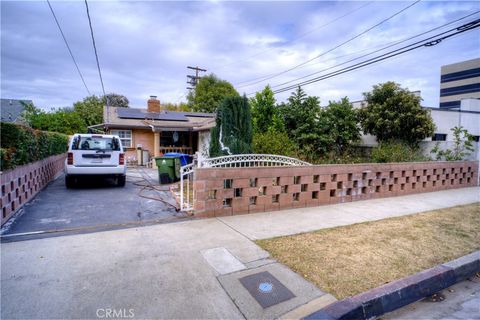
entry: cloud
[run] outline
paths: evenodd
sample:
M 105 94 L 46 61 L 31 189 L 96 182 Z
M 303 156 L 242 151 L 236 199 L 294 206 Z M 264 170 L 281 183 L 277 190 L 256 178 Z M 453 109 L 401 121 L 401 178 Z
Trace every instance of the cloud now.
M 186 67 L 191 64 L 203 67 L 234 84 L 280 72 L 321 54 L 411 3 L 407 2 L 373 2 L 360 9 L 367 2 L 217 2 L 164 2 L 90 1 L 89 5 L 106 91 L 124 94 L 130 99 L 132 106 L 144 107 L 149 94 L 157 94 L 162 101 L 175 102 L 186 93 Z M 38 105 L 45 108 L 69 106 L 87 95 L 46 3 L 40 2 L 2 1 L 1 6 L 1 98 L 31 99 Z M 472 31 L 434 47 L 421 50 L 305 87 L 308 94 L 319 96 L 323 103 L 346 96 L 356 101 L 375 84 L 393 79 L 413 90 L 421 90 L 425 105 L 438 106 L 439 76 L 441 65 L 478 57 L 480 44 L 479 31 Z M 460 1 L 456 2 L 439 1 L 419 3 L 382 26 L 302 67 L 274 79 L 247 87 L 237 87 L 240 92 L 250 93 L 263 88 L 266 84 L 277 85 L 338 64 L 386 44 L 419 33 L 480 9 L 479 2 Z M 52 5 L 90 90 L 94 94 L 102 94 L 84 3 L 51 1 Z M 353 13 L 325 26 L 328 22 L 356 9 Z M 289 97 L 288 92 L 277 95 L 277 100 L 281 101 Z

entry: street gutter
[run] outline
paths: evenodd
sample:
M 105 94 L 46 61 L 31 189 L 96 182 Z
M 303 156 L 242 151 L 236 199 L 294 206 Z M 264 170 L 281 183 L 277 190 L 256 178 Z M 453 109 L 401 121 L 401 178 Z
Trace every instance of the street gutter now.
M 476 251 L 470 254 L 451 261 L 389 283 L 362 293 L 333 303 L 303 318 L 309 320 L 320 319 L 324 320 L 369 319 L 374 319 L 382 315 L 429 296 L 466 279 L 480 272 L 480 251 Z

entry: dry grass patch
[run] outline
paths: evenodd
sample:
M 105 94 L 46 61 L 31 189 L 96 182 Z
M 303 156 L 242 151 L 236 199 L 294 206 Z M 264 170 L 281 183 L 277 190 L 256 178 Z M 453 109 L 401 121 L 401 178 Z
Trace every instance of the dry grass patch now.
M 272 256 L 309 280 L 325 291 L 334 295 L 339 299 L 354 295 L 403 277 L 451 260 L 480 249 L 480 203 L 427 212 L 414 215 L 329 229 L 325 229 L 309 233 L 256 241 L 260 246 L 270 252 Z

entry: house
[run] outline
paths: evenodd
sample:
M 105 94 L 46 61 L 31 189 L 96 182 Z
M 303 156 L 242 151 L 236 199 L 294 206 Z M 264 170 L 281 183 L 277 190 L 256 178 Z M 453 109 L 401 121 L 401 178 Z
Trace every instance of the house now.
M 160 102 L 156 96 L 150 96 L 146 109 L 114 107 L 104 107 L 104 123 L 88 127 L 92 131 L 98 130 L 119 136 L 126 151 L 127 161 L 137 161 L 140 156 L 139 150 L 145 150 L 151 158 L 170 152 L 194 154 L 198 151 L 202 157 L 207 157 L 210 143 L 210 129 L 214 127 L 216 114 L 212 113 L 181 112 L 162 110 Z
M 15 123 L 20 122 L 21 116 L 25 109 L 25 104 L 32 104 L 32 100 L 27 100 L 5 99 L 1 99 L 1 106 L 0 110 L 1 122 L 11 122 Z

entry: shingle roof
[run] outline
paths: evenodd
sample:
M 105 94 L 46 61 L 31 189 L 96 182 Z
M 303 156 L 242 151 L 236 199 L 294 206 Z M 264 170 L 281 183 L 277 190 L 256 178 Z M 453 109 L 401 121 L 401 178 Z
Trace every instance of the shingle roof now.
M 17 122 L 19 119 L 21 115 L 24 110 L 24 105 L 21 103 L 31 104 L 32 102 L 31 100 L 27 100 L 5 99 L 1 99 L 1 106 L 0 111 L 1 121 L 4 122 Z
M 130 108 L 135 110 L 135 112 L 127 112 L 123 114 L 120 110 L 124 110 L 124 108 L 114 107 L 109 107 L 108 117 L 106 108 L 104 108 L 104 126 L 108 128 L 142 128 L 151 129 L 153 125 L 156 130 L 195 131 L 208 130 L 215 126 L 215 121 L 216 113 L 178 112 L 165 110 L 160 113 L 156 113 L 159 117 L 151 117 L 154 113 L 150 113 L 145 109 Z M 131 113 L 135 115 L 131 118 L 125 116 Z M 138 114 L 144 114 L 146 117 L 139 117 Z

